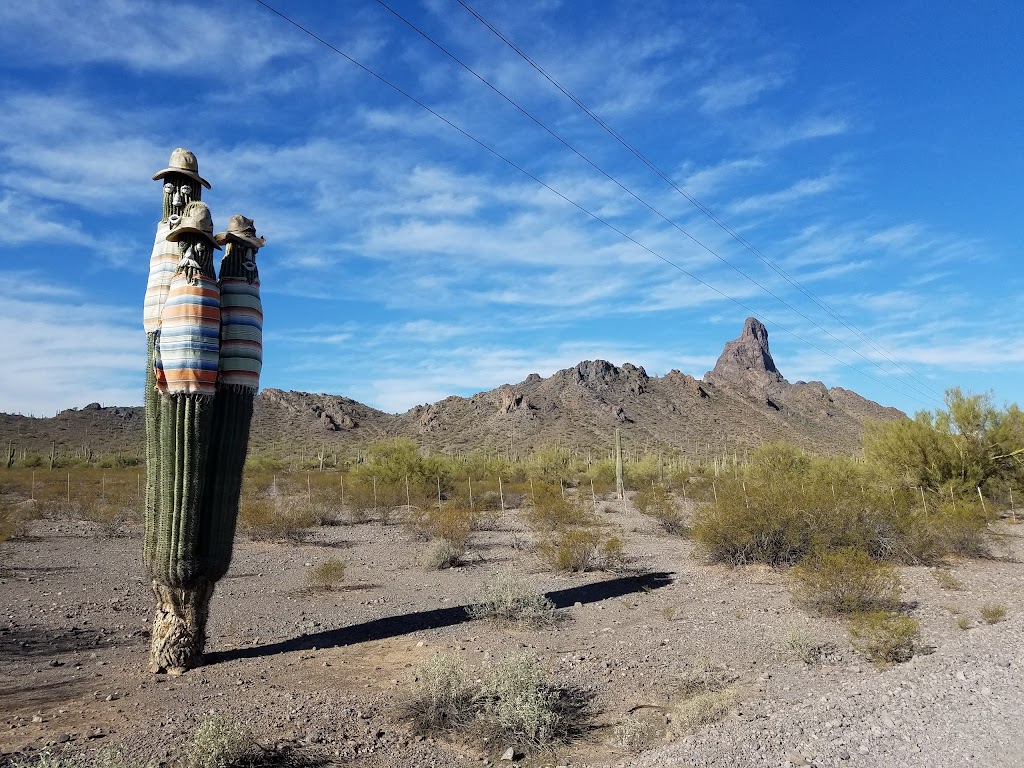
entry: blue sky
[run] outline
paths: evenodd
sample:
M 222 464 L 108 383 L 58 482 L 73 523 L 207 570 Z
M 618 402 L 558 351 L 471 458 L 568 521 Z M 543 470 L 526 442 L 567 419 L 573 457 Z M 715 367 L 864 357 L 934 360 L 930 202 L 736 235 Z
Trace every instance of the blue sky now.
M 788 380 L 822 380 L 911 412 L 939 406 L 948 386 L 992 392 L 997 402 L 1024 402 L 1021 256 L 1024 5 L 1016 2 L 713 3 L 466 0 L 484 17 L 669 177 L 757 250 L 762 261 L 627 151 L 455 0 L 396 1 L 388 4 L 611 177 L 604 176 L 377 2 L 273 0 L 269 3 L 557 191 L 558 196 L 253 0 L 194 4 L 120 0 L 36 1 L 0 5 L 0 410 L 41 415 L 95 401 L 114 406 L 141 403 L 145 355 L 141 315 L 149 252 L 160 209 L 160 185 L 150 179 L 178 145 L 197 153 L 218 232 L 234 212 L 251 216 L 268 243 L 259 255 L 266 318 L 263 386 L 341 394 L 393 413 L 452 394 L 466 395 L 598 357 L 664 374 L 674 367 L 700 378 L 752 311 L 768 325 L 775 360 Z M 629 235 L 632 242 L 571 203 Z

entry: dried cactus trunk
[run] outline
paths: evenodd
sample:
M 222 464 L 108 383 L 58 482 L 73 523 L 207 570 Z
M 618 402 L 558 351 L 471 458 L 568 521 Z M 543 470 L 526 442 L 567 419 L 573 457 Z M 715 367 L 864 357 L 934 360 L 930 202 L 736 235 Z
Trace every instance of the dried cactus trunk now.
M 166 586 L 154 580 L 152 586 L 156 604 L 151 636 L 150 671 L 177 674 L 200 665 L 205 643 L 209 602 L 215 586 L 208 580 L 187 589 L 179 589 Z

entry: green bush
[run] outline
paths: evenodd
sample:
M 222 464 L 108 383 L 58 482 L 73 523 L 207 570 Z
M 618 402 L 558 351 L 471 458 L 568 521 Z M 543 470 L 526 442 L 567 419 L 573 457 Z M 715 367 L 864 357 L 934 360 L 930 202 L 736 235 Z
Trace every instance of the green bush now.
M 655 519 L 666 532 L 675 535 L 686 535 L 688 531 L 684 516 L 672 495 L 666 487 L 657 485 L 643 488 L 634 495 L 633 502 L 638 511 Z
M 880 560 L 909 563 L 936 563 L 948 554 L 979 555 L 985 552 L 985 518 L 977 505 L 966 500 L 945 504 L 932 495 L 922 506 L 919 489 L 887 485 L 873 468 L 842 457 L 813 457 L 775 445 L 754 452 L 751 464 L 739 478 L 724 478 L 714 487 L 718 499 L 697 511 L 692 534 L 704 555 L 711 561 L 740 565 L 758 562 L 775 566 L 796 564 L 815 551 L 852 547 Z
M 901 584 L 900 576 L 893 567 L 877 563 L 866 553 L 851 547 L 845 547 L 837 550 L 818 552 L 793 569 L 793 576 L 796 582 L 795 593 L 799 601 L 810 608 L 824 614 L 850 614 L 880 610 L 891 610 L 898 607 Z
M 527 522 L 536 531 L 560 531 L 568 526 L 581 524 L 588 521 L 588 516 L 582 504 L 576 498 L 566 498 L 560 487 L 539 482 L 534 484 L 529 505 L 526 511 Z
M 855 648 L 876 664 L 881 666 L 908 661 L 912 657 L 920 642 L 920 628 L 918 622 L 911 618 L 883 610 L 855 615 L 851 622 L 850 631 L 852 642 Z

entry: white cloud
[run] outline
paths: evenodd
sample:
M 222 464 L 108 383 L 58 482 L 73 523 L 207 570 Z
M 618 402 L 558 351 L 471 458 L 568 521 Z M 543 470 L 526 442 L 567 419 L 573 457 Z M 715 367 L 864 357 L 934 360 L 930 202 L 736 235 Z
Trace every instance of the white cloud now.
M 781 88 L 787 80 L 782 74 L 765 72 L 756 74 L 732 76 L 720 76 L 699 88 L 697 94 L 701 101 L 700 107 L 704 112 L 715 114 L 745 106 L 757 101 L 764 94 Z

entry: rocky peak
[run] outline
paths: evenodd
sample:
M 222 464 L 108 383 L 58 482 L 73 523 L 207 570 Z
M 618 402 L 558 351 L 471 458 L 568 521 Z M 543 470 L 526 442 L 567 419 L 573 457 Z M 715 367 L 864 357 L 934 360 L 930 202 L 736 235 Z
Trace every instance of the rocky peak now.
M 739 338 L 727 343 L 713 370 L 706 373 L 703 379 L 712 384 L 731 387 L 735 389 L 759 391 L 770 388 L 773 384 L 782 384 L 786 381 L 776 367 L 769 349 L 768 332 L 764 325 L 756 318 L 748 317 Z

